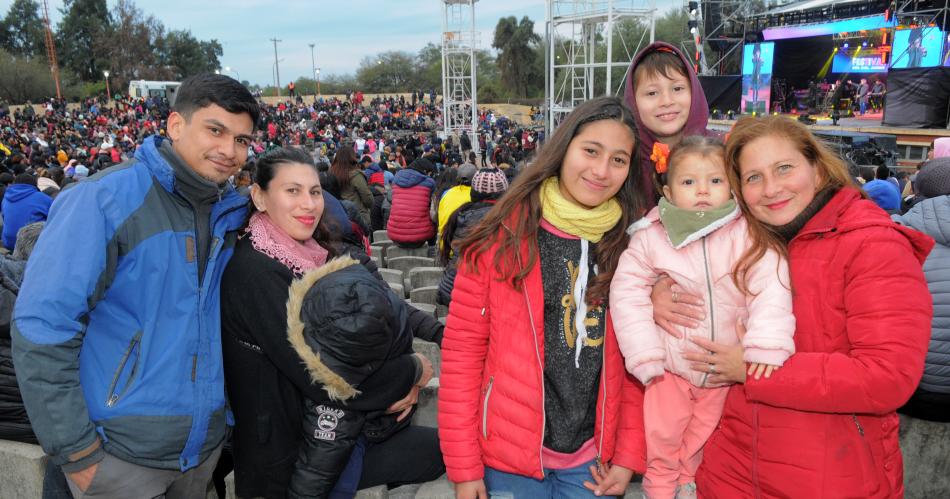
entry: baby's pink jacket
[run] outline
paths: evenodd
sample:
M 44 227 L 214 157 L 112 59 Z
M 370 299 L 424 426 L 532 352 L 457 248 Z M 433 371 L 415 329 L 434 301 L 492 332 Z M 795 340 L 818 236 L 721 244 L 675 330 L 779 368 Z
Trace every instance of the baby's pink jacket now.
M 773 251 L 768 251 L 749 271 L 749 287 L 753 295 L 747 296 L 740 292 L 731 279 L 734 267 L 751 243 L 746 224 L 738 210 L 687 238 L 678 249 L 674 248 L 659 217 L 659 208 L 654 208 L 648 215 L 627 228 L 632 237 L 620 260 L 611 284 L 609 304 L 614 326 L 627 370 L 645 384 L 665 370 L 679 375 L 700 387 L 718 386 L 707 382 L 707 375 L 690 369 L 690 362 L 682 357 L 685 351 L 704 352 L 688 339 L 694 335 L 724 344 L 737 344 L 736 323 L 743 319 L 748 330 L 742 341 L 745 361 L 780 366 L 795 350 L 793 339 L 795 327 L 787 262 Z M 654 323 L 651 293 L 655 282 L 664 274 L 675 280 L 673 291 L 701 297 L 705 302 L 706 318 L 697 329 L 680 328 L 683 339 L 674 338 Z

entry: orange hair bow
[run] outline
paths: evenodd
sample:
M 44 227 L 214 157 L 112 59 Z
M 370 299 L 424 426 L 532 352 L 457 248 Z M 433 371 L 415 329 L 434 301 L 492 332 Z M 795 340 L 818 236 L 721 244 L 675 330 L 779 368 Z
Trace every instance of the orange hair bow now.
M 663 174 L 667 172 L 668 168 L 668 158 L 670 151 L 669 146 L 660 142 L 654 142 L 653 149 L 650 158 L 655 164 L 655 169 L 658 174 Z

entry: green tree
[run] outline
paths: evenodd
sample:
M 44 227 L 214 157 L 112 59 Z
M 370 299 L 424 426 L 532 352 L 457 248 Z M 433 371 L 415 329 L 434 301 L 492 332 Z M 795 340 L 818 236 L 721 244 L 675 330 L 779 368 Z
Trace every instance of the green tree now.
M 416 74 L 417 62 L 415 56 L 408 52 L 400 51 L 388 51 L 377 55 L 363 58 L 356 72 L 356 78 L 359 88 L 368 93 L 379 93 L 404 92 L 419 86 L 420 80 Z
M 37 58 L 29 59 L 14 55 L 5 50 L 0 49 L 0 99 L 16 104 L 24 103 L 29 100 L 36 102 L 55 95 L 55 88 L 49 67 L 45 60 Z
M 106 55 L 107 60 L 103 69 L 110 69 L 110 82 L 115 89 L 125 89 L 129 81 L 137 79 L 160 80 L 171 80 L 175 73 L 163 63 L 159 56 L 162 52 L 165 36 L 164 25 L 153 16 L 146 14 L 130 0 L 119 0 L 112 12 L 113 21 L 106 39 L 100 40 L 96 45 L 97 49 Z M 93 81 L 101 76 L 92 75 Z
M 108 57 L 100 48 L 109 37 L 111 29 L 111 21 L 106 0 L 66 0 L 61 12 L 64 16 L 57 27 L 56 39 L 58 60 L 61 66 L 72 71 L 84 81 L 92 82 L 103 79 L 102 71 L 108 69 Z
M 532 87 L 539 87 L 536 71 L 536 60 L 539 56 L 538 49 L 540 38 L 534 31 L 534 22 L 526 16 L 519 21 L 513 16 L 500 18 L 496 26 L 492 46 L 499 50 L 497 62 L 502 82 L 517 97 L 527 97 Z
M 14 0 L 7 14 L 2 23 L 3 33 L 0 37 L 0 47 L 14 56 L 28 57 L 45 57 L 45 29 L 43 20 L 39 15 L 39 4 L 33 0 Z
M 218 40 L 200 41 L 194 37 L 189 30 L 176 30 L 168 32 L 160 44 L 162 50 L 161 61 L 172 71 L 174 79 L 183 79 L 192 75 L 204 72 L 210 72 L 220 67 L 219 59 L 223 54 L 223 49 Z

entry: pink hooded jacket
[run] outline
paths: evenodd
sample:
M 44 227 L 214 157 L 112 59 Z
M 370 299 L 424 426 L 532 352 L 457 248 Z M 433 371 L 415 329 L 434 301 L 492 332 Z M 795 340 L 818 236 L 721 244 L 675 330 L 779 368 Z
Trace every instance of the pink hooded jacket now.
M 733 267 L 750 245 L 747 224 L 737 208 L 731 214 L 688 237 L 678 248 L 674 248 L 659 217 L 659 208 L 652 209 L 647 216 L 630 226 L 631 239 L 620 259 L 611 286 L 609 300 L 613 323 L 627 370 L 645 384 L 665 370 L 683 377 L 697 387 L 717 386 L 707 382 L 707 375 L 690 369 L 690 362 L 682 357 L 685 351 L 704 351 L 688 339 L 695 335 L 723 344 L 738 344 L 736 325 L 742 319 L 748 330 L 742 341 L 745 361 L 780 366 L 795 351 L 793 336 L 795 328 L 787 262 L 773 251 L 769 251 L 751 268 L 748 278 L 752 297 L 741 293 L 732 280 Z M 702 297 L 707 307 L 705 319 L 697 329 L 681 328 L 682 339 L 674 338 L 654 323 L 651 295 L 654 284 L 663 273 L 675 280 L 674 290 Z

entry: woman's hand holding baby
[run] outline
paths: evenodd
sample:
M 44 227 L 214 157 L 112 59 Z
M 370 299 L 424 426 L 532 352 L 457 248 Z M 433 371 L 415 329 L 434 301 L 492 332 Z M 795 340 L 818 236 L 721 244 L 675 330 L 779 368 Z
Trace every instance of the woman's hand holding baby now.
M 677 338 L 682 338 L 682 334 L 678 331 L 678 327 L 693 328 L 699 327 L 699 322 L 705 319 L 704 301 L 699 297 L 692 295 L 673 291 L 672 287 L 674 283 L 673 279 L 667 276 L 663 276 L 655 283 L 651 295 L 654 311 L 654 321 L 669 334 Z

